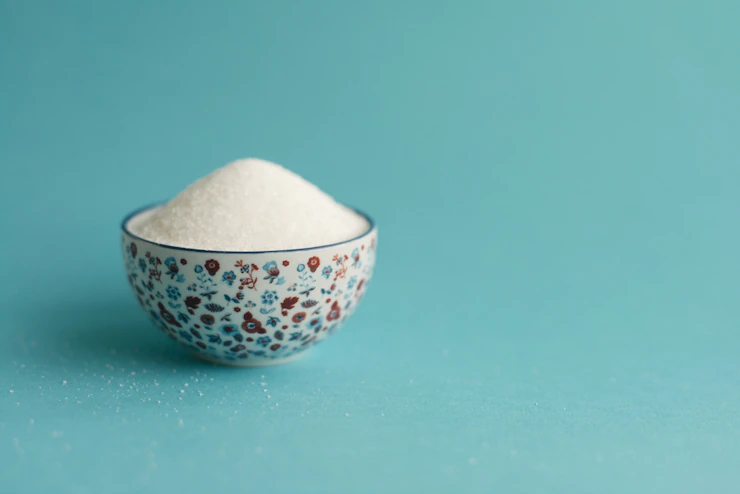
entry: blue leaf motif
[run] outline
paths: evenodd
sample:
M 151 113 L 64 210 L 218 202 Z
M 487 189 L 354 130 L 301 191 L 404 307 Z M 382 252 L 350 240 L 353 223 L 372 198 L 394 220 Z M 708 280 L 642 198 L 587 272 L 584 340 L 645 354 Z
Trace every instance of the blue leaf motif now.
M 276 285 L 281 285 L 285 283 L 285 277 L 282 277 L 282 276 L 278 278 L 276 282 Z
M 267 309 L 263 307 L 264 308 L 260 308 L 260 313 L 264 315 L 270 314 L 276 310 L 276 308 L 274 308 L 267 310 Z

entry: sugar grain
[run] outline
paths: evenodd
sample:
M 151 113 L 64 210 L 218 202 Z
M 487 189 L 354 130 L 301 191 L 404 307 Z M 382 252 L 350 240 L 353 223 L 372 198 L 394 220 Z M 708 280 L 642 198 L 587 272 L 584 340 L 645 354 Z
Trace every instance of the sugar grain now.
M 370 228 L 365 218 L 336 201 L 317 187 L 294 173 L 276 164 L 258 159 L 246 159 L 233 162 L 195 182 L 165 205 L 136 217 L 128 226 L 132 233 L 153 242 L 174 246 L 207 250 L 238 251 L 256 251 L 306 248 L 346 241 L 361 235 Z

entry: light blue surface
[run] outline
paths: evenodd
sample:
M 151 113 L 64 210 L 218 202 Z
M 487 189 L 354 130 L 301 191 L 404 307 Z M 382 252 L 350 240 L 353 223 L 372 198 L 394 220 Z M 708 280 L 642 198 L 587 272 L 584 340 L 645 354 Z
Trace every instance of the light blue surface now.
M 739 280 L 740 78 L 737 2 L 251 2 L 25 2 L 0 0 L 0 260 L 0 493 L 170 492 L 459 493 L 688 493 L 736 491 L 740 478 Z M 188 183 L 230 160 L 250 155 L 281 162 L 346 202 L 368 211 L 380 225 L 379 264 L 367 297 L 343 331 L 294 364 L 250 371 L 215 367 L 193 360 L 150 325 L 125 283 L 118 245 L 118 221 L 132 209 L 174 195 Z

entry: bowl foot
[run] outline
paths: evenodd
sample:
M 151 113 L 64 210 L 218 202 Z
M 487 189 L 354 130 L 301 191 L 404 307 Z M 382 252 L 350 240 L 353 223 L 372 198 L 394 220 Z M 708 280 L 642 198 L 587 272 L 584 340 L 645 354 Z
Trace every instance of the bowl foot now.
M 224 360 L 210 357 L 210 356 L 204 353 L 192 353 L 195 357 L 208 362 L 220 365 L 235 367 L 260 367 L 276 365 L 287 363 L 300 359 L 307 353 L 307 351 L 303 351 L 296 354 L 284 358 L 270 359 L 262 359 L 256 358 L 252 360 L 248 359 L 231 361 L 233 360 Z

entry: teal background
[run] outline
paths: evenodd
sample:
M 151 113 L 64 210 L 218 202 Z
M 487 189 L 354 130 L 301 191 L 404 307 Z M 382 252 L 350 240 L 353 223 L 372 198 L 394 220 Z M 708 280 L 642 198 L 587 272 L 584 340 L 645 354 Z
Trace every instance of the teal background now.
M 1 1 L 0 6 L 0 315 L 0 491 L 73 493 L 126 492 L 436 493 L 687 493 L 736 491 L 740 476 L 739 256 L 740 68 L 737 2 L 476 2 L 183 2 Z M 203 365 L 161 336 L 138 307 L 125 281 L 119 250 L 119 220 L 133 208 L 173 196 L 195 179 L 231 160 L 252 155 L 283 163 L 342 200 L 370 212 L 380 225 L 379 263 L 368 296 L 342 332 L 291 365 L 241 370 Z

